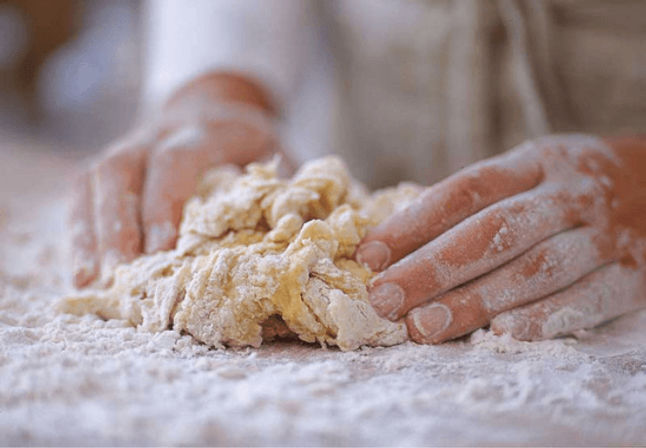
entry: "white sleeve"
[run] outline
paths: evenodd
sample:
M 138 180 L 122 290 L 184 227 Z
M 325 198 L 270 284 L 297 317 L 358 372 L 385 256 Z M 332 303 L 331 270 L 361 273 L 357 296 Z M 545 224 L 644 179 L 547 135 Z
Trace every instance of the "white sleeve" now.
M 302 79 L 303 65 L 316 34 L 311 32 L 314 21 L 312 4 L 304 0 L 147 0 L 144 11 L 144 38 L 146 43 L 143 67 L 143 100 L 145 105 L 150 106 L 160 103 L 175 89 L 193 77 L 212 69 L 231 69 L 246 73 L 266 84 L 279 105 L 288 103 L 290 93 L 295 91 Z

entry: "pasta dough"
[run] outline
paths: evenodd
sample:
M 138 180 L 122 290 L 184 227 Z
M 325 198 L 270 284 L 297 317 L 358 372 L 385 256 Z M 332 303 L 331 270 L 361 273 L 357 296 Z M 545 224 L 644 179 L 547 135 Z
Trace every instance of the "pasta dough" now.
M 199 193 L 186 204 L 176 249 L 140 257 L 132 262 L 116 267 L 110 287 L 81 292 L 62 301 L 62 310 L 76 314 L 94 313 L 106 319 L 123 319 L 144 330 L 156 332 L 171 328 L 188 333 L 199 341 L 212 346 L 259 346 L 263 340 L 263 325 L 270 323 L 284 325 L 304 341 L 337 346 L 343 350 L 352 350 L 364 345 L 395 345 L 407 339 L 405 323 L 388 321 L 379 317 L 368 302 L 366 285 L 373 273 L 350 258 L 368 228 L 408 203 L 419 194 L 420 188 L 409 183 L 368 195 L 362 186 L 352 180 L 343 162 L 334 156 L 305 163 L 291 180 L 280 179 L 277 174 L 277 161 L 249 165 L 243 174 L 233 167 L 221 168 L 207 174 Z

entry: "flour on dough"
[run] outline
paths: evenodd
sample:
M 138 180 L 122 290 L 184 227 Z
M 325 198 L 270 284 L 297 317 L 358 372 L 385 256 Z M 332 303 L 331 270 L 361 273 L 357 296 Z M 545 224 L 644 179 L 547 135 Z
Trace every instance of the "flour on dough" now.
M 263 340 L 263 324 L 280 320 L 303 341 L 337 346 L 343 350 L 353 350 L 363 345 L 386 346 L 402 343 L 407 337 L 405 324 L 379 318 L 368 302 L 366 285 L 373 273 L 351 259 L 353 252 L 369 226 L 374 225 L 415 198 L 421 189 L 409 183 L 370 194 L 351 178 L 343 162 L 334 156 L 306 163 L 290 181 L 277 177 L 277 162 L 249 165 L 243 174 L 233 168 L 221 168 L 208 174 L 197 196 L 190 200 L 185 208 L 176 250 L 142 256 L 132 262 L 116 267 L 110 288 L 84 291 L 61 301 L 63 311 L 75 314 L 93 313 L 107 319 L 123 319 L 144 330 L 156 332 L 172 328 L 189 334 L 199 341 L 212 346 L 259 346 Z

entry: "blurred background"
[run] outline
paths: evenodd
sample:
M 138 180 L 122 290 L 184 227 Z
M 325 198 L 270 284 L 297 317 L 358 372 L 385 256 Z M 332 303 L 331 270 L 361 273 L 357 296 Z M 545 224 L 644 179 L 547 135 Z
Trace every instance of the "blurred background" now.
M 230 66 L 256 74 L 284 104 L 281 139 L 298 162 L 332 152 L 341 153 L 356 177 L 372 187 L 390 185 L 404 179 L 429 184 L 471 163 L 547 133 L 582 132 L 600 135 L 643 134 L 646 130 L 646 0 L 462 0 L 422 1 L 366 0 L 310 2 L 311 11 L 302 0 L 253 2 L 104 0 L 0 0 L 0 179 L 8 175 L 6 153 L 16 156 L 40 145 L 49 154 L 91 156 L 131 128 L 146 100 L 161 99 L 180 83 L 208 68 Z M 297 11 L 281 22 L 279 9 Z
M 0 0 L 0 137 L 0 145 L 8 141 L 45 142 L 52 148 L 65 148 L 66 152 L 96 150 L 127 129 L 136 114 L 140 81 L 140 34 L 139 18 L 140 2 L 127 0 Z

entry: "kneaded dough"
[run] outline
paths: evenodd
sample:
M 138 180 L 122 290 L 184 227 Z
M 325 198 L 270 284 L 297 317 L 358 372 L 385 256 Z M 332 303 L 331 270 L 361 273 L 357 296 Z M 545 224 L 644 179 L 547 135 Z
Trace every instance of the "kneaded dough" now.
M 93 313 L 107 319 L 123 319 L 144 330 L 155 332 L 172 328 L 189 334 L 199 341 L 212 346 L 259 346 L 267 334 L 281 331 L 263 332 L 264 324 L 280 322 L 304 341 L 337 346 L 342 350 L 353 350 L 363 345 L 388 346 L 403 342 L 408 337 L 404 323 L 388 321 L 379 317 L 368 302 L 366 285 L 373 273 L 350 258 L 368 228 L 407 204 L 419 194 L 420 186 L 404 184 L 369 195 L 363 187 L 352 179 L 342 161 L 334 156 L 305 163 L 291 180 L 280 179 L 277 174 L 277 161 L 249 165 L 243 174 L 231 167 L 218 169 L 208 174 L 197 196 L 190 200 L 185 208 L 176 250 L 142 256 L 132 262 L 116 267 L 110 287 L 81 292 L 62 301 L 63 311 L 75 314 Z

